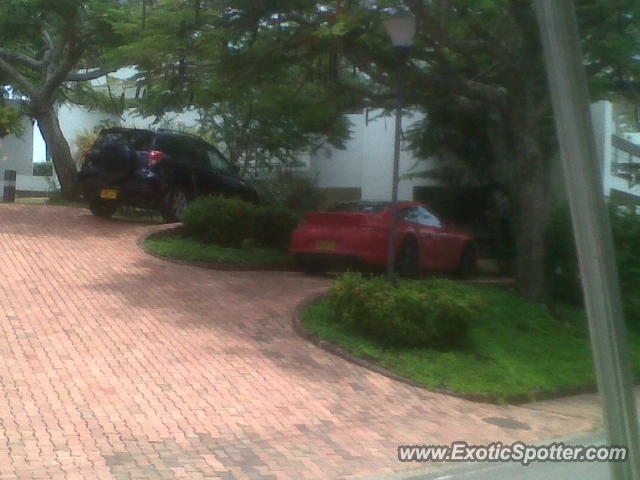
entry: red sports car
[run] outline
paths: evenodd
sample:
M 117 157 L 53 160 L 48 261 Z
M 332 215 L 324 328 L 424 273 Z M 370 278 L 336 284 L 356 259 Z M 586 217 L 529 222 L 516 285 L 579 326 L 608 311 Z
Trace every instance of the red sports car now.
M 330 210 L 308 214 L 292 233 L 291 253 L 305 272 L 325 272 L 332 264 L 345 263 L 376 267 L 386 267 L 387 262 L 391 213 L 390 202 L 360 201 L 342 204 Z M 422 204 L 417 202 L 398 202 L 397 207 L 397 269 L 402 276 L 417 277 L 421 271 L 464 272 L 472 269 L 476 262 L 476 251 L 472 236 L 452 229 L 443 223 Z

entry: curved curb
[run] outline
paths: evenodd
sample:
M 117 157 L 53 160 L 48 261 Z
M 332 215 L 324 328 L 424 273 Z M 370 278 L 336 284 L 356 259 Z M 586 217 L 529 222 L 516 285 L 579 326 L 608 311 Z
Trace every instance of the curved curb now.
M 143 251 L 149 255 L 171 263 L 219 271 L 249 271 L 272 272 L 298 272 L 294 267 L 275 264 L 265 264 L 261 265 L 229 262 L 201 261 L 182 259 L 165 256 L 155 252 L 145 245 L 146 240 L 152 238 L 158 238 L 178 235 L 184 228 L 180 225 L 178 226 L 164 227 L 146 233 L 139 237 L 136 243 Z
M 539 390 L 524 394 L 509 395 L 497 400 L 496 395 L 477 393 L 461 393 L 445 389 L 430 389 L 420 383 L 380 366 L 372 360 L 355 356 L 343 348 L 311 334 L 302 323 L 302 314 L 309 307 L 325 299 L 327 292 L 311 296 L 299 303 L 294 310 L 292 318 L 292 327 L 296 334 L 316 346 L 349 362 L 368 369 L 392 379 L 421 389 L 433 393 L 447 395 L 473 402 L 500 405 L 522 405 L 541 401 L 562 398 L 582 394 L 597 393 L 597 386 L 593 384 L 571 387 L 560 388 L 553 390 Z

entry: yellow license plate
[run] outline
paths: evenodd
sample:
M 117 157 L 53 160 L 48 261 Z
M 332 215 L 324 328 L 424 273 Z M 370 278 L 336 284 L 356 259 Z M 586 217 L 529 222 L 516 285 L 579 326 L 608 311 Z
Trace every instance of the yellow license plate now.
M 112 189 L 102 189 L 100 193 L 100 198 L 105 199 L 116 199 L 118 195 L 118 190 Z
M 318 250 L 331 251 L 335 251 L 336 247 L 336 242 L 334 241 L 330 241 L 324 240 L 322 241 L 317 241 L 316 244 L 316 249 Z

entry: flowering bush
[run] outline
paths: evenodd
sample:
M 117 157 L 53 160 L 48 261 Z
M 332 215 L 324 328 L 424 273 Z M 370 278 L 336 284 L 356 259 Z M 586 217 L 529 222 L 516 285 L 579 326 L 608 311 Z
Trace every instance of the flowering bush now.
M 466 337 L 471 319 L 484 311 L 486 305 L 481 297 L 468 288 L 451 281 L 439 279 L 431 279 L 419 281 L 402 281 L 396 286 L 391 285 L 384 277 L 374 277 L 366 278 L 356 273 L 347 273 L 338 278 L 331 287 L 329 297 L 339 320 L 346 323 L 353 329 L 375 338 L 388 345 L 419 346 L 447 349 L 459 346 Z

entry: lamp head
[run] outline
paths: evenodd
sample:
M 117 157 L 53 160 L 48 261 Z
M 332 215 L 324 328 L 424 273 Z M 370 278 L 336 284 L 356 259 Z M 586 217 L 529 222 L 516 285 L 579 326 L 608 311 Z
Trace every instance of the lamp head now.
M 415 34 L 415 17 L 409 12 L 405 10 L 400 10 L 395 14 L 387 18 L 383 23 L 394 47 L 400 47 L 407 48 L 411 46 L 413 42 L 413 38 Z

